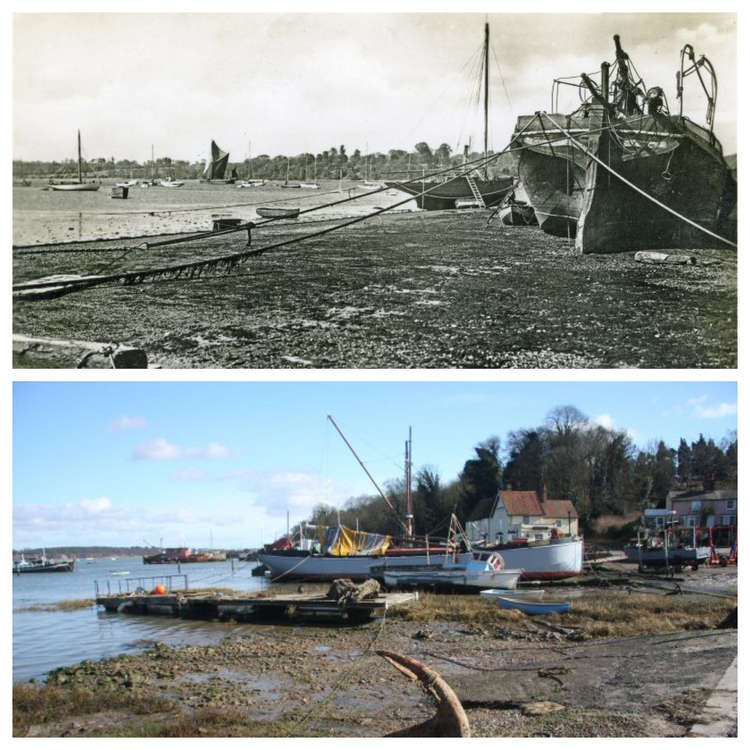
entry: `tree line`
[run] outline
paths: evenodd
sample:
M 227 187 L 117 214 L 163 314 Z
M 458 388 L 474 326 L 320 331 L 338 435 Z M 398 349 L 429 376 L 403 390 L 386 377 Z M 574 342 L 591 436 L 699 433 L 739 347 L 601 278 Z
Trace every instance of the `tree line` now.
M 260 155 L 240 161 L 230 161 L 226 177 L 235 169 L 241 178 L 276 180 L 295 180 L 332 179 L 369 179 L 373 180 L 418 178 L 421 174 L 450 167 L 459 167 L 464 160 L 464 154 L 454 154 L 449 144 L 443 143 L 433 149 L 425 142 L 418 142 L 411 151 L 391 148 L 388 152 L 362 153 L 359 148 L 348 154 L 345 145 L 333 146 L 318 153 L 306 152 L 295 155 Z M 85 162 L 86 171 L 90 176 L 145 179 L 154 176 L 172 176 L 182 179 L 199 179 L 206 165 L 201 161 L 192 162 L 162 157 L 140 163 L 134 160 L 97 157 Z M 13 160 L 13 179 L 59 177 L 77 171 L 77 161 L 72 158 L 60 161 L 33 161 Z M 510 174 L 515 172 L 515 162 L 509 154 L 491 167 L 492 172 L 498 174 Z M 480 159 L 483 155 L 475 151 L 466 155 L 469 161 Z
M 416 535 L 445 536 L 451 513 L 455 512 L 462 522 L 488 516 L 499 489 L 536 490 L 542 497 L 545 487 L 550 498 L 572 500 L 584 530 L 602 515 L 627 513 L 649 507 L 664 507 L 667 494 L 671 489 L 701 489 L 705 487 L 737 487 L 737 435 L 732 433 L 719 443 L 700 435 L 699 440 L 688 443 L 683 437 L 676 450 L 659 440 L 639 449 L 626 432 L 596 424 L 574 406 L 560 406 L 550 411 L 542 425 L 509 432 L 504 443 L 494 435 L 477 444 L 457 478 L 446 482 L 429 465 L 416 472 L 412 488 L 414 527 Z M 351 499 L 340 509 L 324 504 L 316 505 L 307 523 L 329 525 L 341 524 L 373 532 L 403 536 L 403 528 L 397 517 L 405 515 L 405 485 L 403 480 L 394 480 L 386 484 L 385 496 L 399 513 L 391 513 L 381 497 L 368 495 Z

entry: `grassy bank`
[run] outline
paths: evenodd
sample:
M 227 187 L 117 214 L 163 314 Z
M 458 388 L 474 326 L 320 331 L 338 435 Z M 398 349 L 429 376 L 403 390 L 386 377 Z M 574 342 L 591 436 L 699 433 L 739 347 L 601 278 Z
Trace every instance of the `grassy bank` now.
M 581 638 L 624 637 L 689 630 L 713 628 L 727 616 L 736 605 L 733 600 L 703 596 L 690 597 L 610 591 L 603 591 L 573 601 L 570 613 L 544 615 L 542 619 L 569 630 Z M 516 610 L 502 610 L 494 602 L 477 597 L 457 595 L 441 595 L 422 593 L 418 602 L 408 607 L 397 608 L 389 612 L 389 617 L 411 622 L 426 623 L 437 621 L 457 622 L 485 627 L 502 627 L 511 634 L 525 632 L 527 623 L 535 620 Z M 566 600 L 565 591 L 559 591 L 559 599 Z M 546 598 L 556 598 L 554 592 Z

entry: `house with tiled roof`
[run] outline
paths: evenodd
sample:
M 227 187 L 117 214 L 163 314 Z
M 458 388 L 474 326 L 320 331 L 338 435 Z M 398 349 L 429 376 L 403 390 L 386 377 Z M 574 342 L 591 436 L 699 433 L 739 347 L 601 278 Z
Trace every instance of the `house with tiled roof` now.
M 534 491 L 501 490 L 493 500 L 479 503 L 467 520 L 466 529 L 471 541 L 493 543 L 497 541 L 509 541 L 514 539 L 545 540 L 555 536 L 578 536 L 578 515 L 572 502 L 568 500 L 548 499 L 545 490 L 542 498 Z

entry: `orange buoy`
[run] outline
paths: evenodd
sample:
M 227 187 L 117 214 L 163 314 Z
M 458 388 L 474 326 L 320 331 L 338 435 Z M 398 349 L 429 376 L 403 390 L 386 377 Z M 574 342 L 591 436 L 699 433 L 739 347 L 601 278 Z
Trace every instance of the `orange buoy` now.
M 166 587 L 162 584 L 157 584 L 155 588 L 153 593 L 158 594 L 166 594 L 167 592 Z

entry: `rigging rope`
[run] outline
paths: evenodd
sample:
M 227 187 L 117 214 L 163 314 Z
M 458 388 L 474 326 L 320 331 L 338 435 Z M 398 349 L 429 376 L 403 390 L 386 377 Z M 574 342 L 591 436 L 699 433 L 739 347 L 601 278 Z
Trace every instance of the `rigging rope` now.
M 207 270 L 215 270 L 224 265 L 228 272 L 248 258 L 272 250 L 309 239 L 317 238 L 329 233 L 361 222 L 379 215 L 427 194 L 441 187 L 443 183 L 438 183 L 417 194 L 367 214 L 319 231 L 292 238 L 251 250 L 246 250 L 210 259 L 144 270 L 85 277 L 68 281 L 52 280 L 18 284 L 13 287 L 14 291 L 60 287 L 66 287 L 64 294 L 112 282 L 119 282 L 125 285 L 131 285 L 169 275 L 176 280 L 184 277 L 192 279 Z M 275 220 L 270 220 L 256 225 L 251 222 L 232 229 L 219 232 L 202 233 L 184 238 L 146 245 L 152 247 L 218 236 L 232 232 L 243 231 L 254 226 L 260 226 Z M 479 159 L 471 164 L 471 169 L 464 170 L 459 176 L 464 176 L 474 170 L 476 162 L 489 162 L 499 157 L 503 151 L 486 158 Z M 455 166 L 435 173 L 439 174 L 449 171 L 457 171 Z M 384 187 L 365 194 L 370 195 L 388 189 Z M 345 202 L 350 199 L 345 199 L 336 203 Z M 314 208 L 304 212 L 319 210 Z
M 572 144 L 629 187 L 661 208 L 679 219 L 710 236 L 728 245 L 736 248 L 738 244 L 730 240 L 717 234 L 685 216 L 663 203 L 643 190 L 620 174 L 587 149 L 561 127 L 545 112 L 541 112 L 540 115 L 544 115 L 557 130 L 568 136 Z

